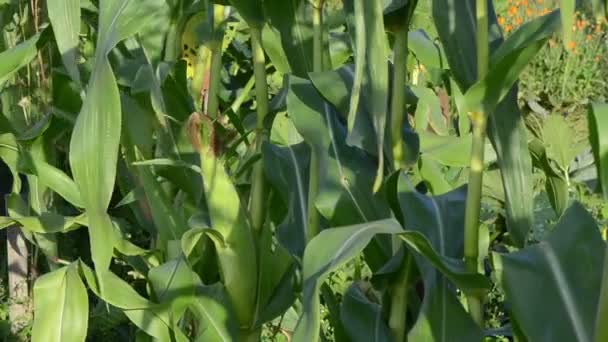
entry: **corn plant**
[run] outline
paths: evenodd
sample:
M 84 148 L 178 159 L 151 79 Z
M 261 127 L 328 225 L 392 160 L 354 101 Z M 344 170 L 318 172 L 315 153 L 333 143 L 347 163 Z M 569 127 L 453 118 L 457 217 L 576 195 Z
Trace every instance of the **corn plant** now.
M 608 337 L 608 255 L 598 222 L 568 193 L 570 163 L 578 151 L 558 140 L 530 139 L 517 100 L 519 76 L 551 37 L 571 26 L 576 2 L 564 0 L 561 11 L 552 11 L 521 25 L 505 39 L 490 0 L 165 0 L 49 0 L 42 6 L 16 0 L 0 1 L 3 35 L 0 57 L 0 156 L 14 177 L 1 227 L 20 228 L 32 247 L 45 255 L 48 264 L 34 282 L 32 341 L 83 341 L 102 330 L 124 340 L 151 341 L 476 341 L 507 336 L 517 341 L 605 341 Z M 590 140 L 595 158 L 597 189 L 608 200 L 607 105 L 595 104 L 589 108 Z M 539 240 L 531 237 L 535 222 L 534 176 L 543 173 L 557 222 L 542 225 L 551 233 Z M 489 290 L 504 292 L 504 319 L 498 328 L 487 324 Z M 48 81 L 27 86 L 40 91 L 23 96 L 24 82 L 33 72 L 48 74 Z M 29 15 L 37 18 L 36 30 L 13 32 Z M 563 31 L 563 44 L 570 43 L 570 29 Z

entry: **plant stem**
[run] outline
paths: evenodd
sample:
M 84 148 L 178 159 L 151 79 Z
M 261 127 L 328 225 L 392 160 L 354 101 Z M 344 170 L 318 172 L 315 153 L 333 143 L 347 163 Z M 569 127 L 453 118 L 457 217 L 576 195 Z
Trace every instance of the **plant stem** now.
M 465 263 L 468 271 L 472 273 L 478 273 L 479 257 L 479 227 L 484 161 L 484 155 L 487 120 L 487 114 L 483 112 L 474 112 L 470 114 L 473 127 L 473 138 L 468 189 L 465 216 L 465 238 L 464 245 Z M 477 61 L 478 79 L 482 79 L 487 74 L 489 62 L 487 0 L 477 0 L 476 5 L 477 31 Z M 473 319 L 479 326 L 483 326 L 483 294 L 475 292 L 467 294 L 467 299 L 469 311 Z
M 404 257 L 403 264 L 400 269 L 396 280 L 395 285 L 392 289 L 391 298 L 391 309 L 389 319 L 389 325 L 396 342 L 401 342 L 406 341 L 407 320 L 408 290 L 412 267 L 412 256 L 406 251 Z
M 318 152 L 322 152 L 313 150 L 311 154 L 309 176 L 308 206 L 307 219 L 308 223 L 307 236 L 307 241 L 309 241 L 317 235 L 320 231 L 320 221 L 319 214 L 315 206 L 315 201 L 318 193 L 319 185 L 319 159 Z M 324 0 L 315 0 L 313 4 L 313 72 L 319 72 L 323 70 L 323 55 L 322 51 L 323 43 L 323 26 L 322 13 Z
M 265 57 L 262 44 L 261 31 L 261 27 L 251 27 L 251 36 L 253 55 L 255 86 L 257 109 L 256 144 L 255 148 L 257 153 L 261 153 L 262 144 L 266 139 L 267 134 L 264 128 L 264 120 L 269 109 L 268 92 L 266 76 Z M 252 222 L 255 231 L 260 232 L 265 220 L 265 205 L 264 201 L 265 189 L 265 179 L 263 165 L 263 161 L 261 160 L 254 164 L 250 207 Z
M 407 79 L 408 33 L 410 22 L 417 4 L 417 0 L 410 2 L 404 13 L 406 18 L 396 27 L 393 51 L 394 56 L 391 113 L 392 117 L 391 128 L 394 166 L 395 170 L 405 169 L 407 160 L 405 145 L 402 135 L 402 130 L 406 115 L 405 106 L 405 94 L 404 89 Z M 405 248 L 405 254 L 395 282 L 391 288 L 391 310 L 389 318 L 389 325 L 396 342 L 402 342 L 407 340 L 407 333 L 408 291 L 412 267 L 412 257 Z M 404 244 L 400 237 L 393 236 L 393 250 L 396 254 Z
M 405 168 L 405 151 L 404 144 L 401 132 L 405 118 L 405 99 L 404 86 L 406 82 L 408 47 L 408 23 L 400 26 L 395 33 L 394 54 L 394 59 L 393 64 L 394 66 L 391 109 L 392 119 L 392 130 L 391 134 L 392 138 L 393 154 L 395 169 Z

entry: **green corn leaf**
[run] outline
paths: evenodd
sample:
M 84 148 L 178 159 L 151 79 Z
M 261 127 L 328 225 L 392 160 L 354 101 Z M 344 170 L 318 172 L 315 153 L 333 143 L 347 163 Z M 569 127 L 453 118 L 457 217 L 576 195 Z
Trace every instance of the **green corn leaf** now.
M 426 157 L 435 160 L 443 165 L 459 167 L 467 167 L 470 162 L 470 157 L 472 138 L 470 134 L 463 137 L 451 136 L 440 136 L 430 133 L 425 133 L 423 132 L 419 134 L 420 138 L 420 152 Z
M 497 106 L 509 92 L 518 79 L 519 75 L 557 29 L 560 23 L 559 12 L 555 11 L 547 15 L 535 19 L 523 25 L 506 40 L 497 50 L 492 53 L 489 71 L 485 78 L 472 86 L 465 94 L 466 112 L 482 111 L 491 115 Z
M 291 76 L 290 87 L 287 102 L 290 117 L 299 133 L 312 148 L 312 153 L 316 153 L 321 161 L 320 174 L 322 180 L 318 197 L 315 202 L 318 209 L 334 225 L 348 225 L 388 217 L 388 209 L 384 210 L 382 202 L 373 200 L 372 188 L 375 164 L 362 150 L 345 145 L 344 127 L 340 124 L 336 112 L 322 97 L 309 81 Z M 342 206 L 342 210 L 338 210 L 338 205 L 348 205 L 349 209 Z M 356 216 L 348 214 L 341 214 L 354 212 L 360 214 Z M 340 216 L 347 219 L 343 221 Z
M 68 232 L 74 230 L 87 223 L 87 219 L 84 214 L 76 217 L 65 217 L 57 214 L 46 212 L 38 216 L 14 217 L 0 217 L 0 229 L 8 227 L 17 224 L 26 230 L 35 233 L 41 233 L 46 234 L 51 233 Z
M 169 197 L 158 181 L 150 168 L 146 166 L 141 166 L 136 171 L 143 186 L 144 192 L 151 210 L 151 215 L 161 239 L 164 244 L 171 240 L 178 240 L 187 228 L 187 223 L 182 214 L 172 208 Z M 128 159 L 138 160 L 142 159 L 141 153 L 135 145 L 131 156 L 127 155 Z M 126 153 L 131 154 L 131 152 Z
M 290 80 L 290 87 L 287 102 L 290 117 L 299 133 L 312 148 L 311 153 L 316 153 L 320 166 L 319 176 L 322 180 L 320 185 L 319 192 L 314 204 L 321 214 L 328 220 L 328 224 L 334 226 L 351 225 L 390 217 L 390 211 L 386 202 L 372 191 L 376 165 L 375 161 L 359 149 L 347 146 L 345 142 L 345 129 L 340 123 L 334 110 L 321 96 L 309 81 L 292 76 Z M 391 256 L 389 241 L 380 242 L 377 237 L 373 242 L 375 256 L 373 261 L 366 256 L 368 262 L 374 270 L 384 264 L 386 258 Z
M 433 159 L 443 165 L 458 167 L 466 167 L 470 165 L 470 157 L 472 141 L 472 135 L 469 134 L 458 137 L 453 135 L 441 136 L 426 132 L 419 133 L 420 141 L 420 151 L 423 156 L 429 159 Z M 485 164 L 490 164 L 496 161 L 496 156 L 491 146 L 487 143 L 485 150 Z
M 367 75 L 370 87 L 369 96 L 371 105 L 370 110 L 376 133 L 378 154 L 379 161 L 377 173 L 373 188 L 375 193 L 379 190 L 382 184 L 384 173 L 384 143 L 388 105 L 388 88 L 389 84 L 387 57 L 388 45 L 386 35 L 384 30 L 382 2 L 377 1 L 364 1 L 365 27 L 369 30 L 366 36 L 366 59 Z
M 550 115 L 543 123 L 543 141 L 546 147 L 547 157 L 557 164 L 557 168 L 561 174 L 565 175 L 569 170 L 570 165 L 578 154 L 582 151 L 584 147 L 576 143 L 576 133 L 573 128 L 570 127 L 564 117 L 557 115 Z
M 13 180 L 12 192 L 19 193 L 21 188 L 21 180 L 18 175 L 19 169 L 19 148 L 16 141 L 15 136 L 11 133 L 7 133 L 3 134 L 0 134 L 0 158 L 8 167 L 11 173 Z
M 463 256 L 464 235 L 462 231 L 466 201 L 466 187 L 461 187 L 445 193 L 439 196 L 426 196 L 416 191 L 414 187 L 404 174 L 400 174 L 396 191 L 397 212 L 401 217 L 405 227 L 424 235 L 432 247 L 440 256 L 452 258 L 456 260 L 462 260 Z M 442 276 L 437 270 L 431 260 L 425 258 L 427 254 L 420 253 L 414 255 L 424 283 L 425 294 L 421 307 L 421 312 L 408 335 L 410 340 L 446 341 L 451 340 L 466 341 L 481 340 L 481 332 L 459 302 L 454 292 L 450 289 L 446 278 L 451 279 L 462 289 L 464 284 L 459 284 L 456 278 L 452 277 L 446 271 Z M 478 274 L 482 282 L 486 281 L 482 276 Z
M 236 322 L 230 311 L 229 302 L 221 301 L 223 289 L 219 286 L 204 286 L 198 275 L 189 268 L 185 259 L 179 258 L 167 262 L 150 270 L 148 278 L 160 303 L 167 303 L 171 308 L 174 330 L 179 320 L 184 314 L 187 308 L 191 308 L 201 319 L 201 321 L 206 327 L 203 332 L 205 341 L 220 341 L 224 342 L 235 341 L 237 327 Z M 203 335 L 197 338 L 202 339 Z
M 92 256 L 98 268 L 105 269 L 109 268 L 113 245 L 111 229 L 108 218 L 103 219 L 114 188 L 114 184 L 121 128 L 120 109 L 117 86 L 109 64 L 107 60 L 97 60 L 96 66 L 81 113 L 78 117 L 72 136 L 70 146 L 70 163 L 74 179 L 80 191 L 86 210 L 92 212 L 89 229 L 91 236 L 91 245 L 95 252 Z M 94 240 L 93 236 L 100 238 Z
M 293 336 L 294 340 L 315 342 L 319 341 L 319 331 L 321 319 L 320 314 L 319 290 L 321 285 L 329 275 L 329 273 L 337 269 L 351 259 L 357 256 L 376 234 L 395 234 L 402 231 L 401 226 L 394 219 L 382 220 L 359 225 L 324 230 L 309 242 L 304 253 L 303 266 L 303 277 L 304 281 L 303 290 L 303 311 Z
M 48 31 L 44 31 L 35 35 L 11 49 L 4 51 L 0 54 L 0 90 L 9 78 L 17 71 L 31 62 L 37 54 L 39 43 L 43 34 Z
M 362 86 L 362 85 L 357 86 L 357 82 L 362 82 L 362 80 L 357 80 L 357 72 L 364 72 L 355 70 L 360 67 L 356 63 L 354 69 L 352 65 L 346 65 L 341 67 L 336 70 L 313 73 L 308 73 L 313 84 L 320 94 L 338 110 L 348 121 L 348 133 L 346 139 L 347 145 L 360 148 L 373 155 L 377 155 L 376 136 L 372 121 L 366 109 L 370 105 L 366 94 L 357 94 Z M 364 62 L 360 64 L 364 67 Z
M 311 16 L 312 10 L 311 1 L 301 0 L 284 1 L 280 0 L 264 0 L 264 9 L 270 25 L 278 31 L 281 44 L 292 74 L 299 77 L 306 77 L 308 72 L 313 71 L 313 32 Z M 328 54 L 328 51 L 323 51 L 324 54 Z
M 444 117 L 441 107 L 440 100 L 433 90 L 426 87 L 413 85 L 411 88 L 412 92 L 418 97 L 417 107 L 415 115 L 416 123 L 416 131 L 422 133 L 427 131 L 428 126 L 437 134 L 441 136 L 448 136 L 448 125 L 447 118 Z
M 418 163 L 419 172 L 420 176 L 425 183 L 428 188 L 429 192 L 435 195 L 440 195 L 451 191 L 454 187 L 450 184 L 446 178 L 446 176 L 442 170 L 443 169 L 443 165 L 429 157 L 422 155 L 419 160 Z
M 114 188 L 121 131 L 121 109 L 118 88 L 107 55 L 118 42 L 136 33 L 154 14 L 163 3 L 159 0 L 142 2 L 131 1 L 105 1 L 100 4 L 99 15 L 99 32 L 95 63 L 83 105 L 72 132 L 69 158 L 73 176 L 82 196 L 84 206 L 89 214 L 89 230 L 92 258 L 99 271 L 109 269 L 114 242 L 111 221 L 106 213 Z
M 421 30 L 417 30 L 408 33 L 408 47 L 414 55 L 422 64 L 428 68 L 446 68 L 445 61 L 442 61 L 442 56 L 439 48 L 429 37 L 425 31 Z
M 278 71 L 283 74 L 287 74 L 291 73 L 291 67 L 285 51 L 282 45 L 281 36 L 278 30 L 274 28 L 269 25 L 265 25 L 262 31 L 262 40 L 264 49 L 270 60 L 277 70 Z M 232 109 L 236 112 L 235 108 Z
M 63 267 L 50 273 L 45 274 L 36 280 L 34 287 L 34 307 L 35 317 L 32 330 L 32 342 L 73 342 L 86 341 L 89 311 L 87 291 L 79 275 L 77 263 L 73 263 L 68 266 Z
M 343 297 L 340 309 L 340 316 L 344 327 L 352 342 L 384 342 L 393 341 L 390 331 L 383 317 L 382 309 L 381 305 L 370 300 L 366 291 L 370 284 L 360 283 L 353 283 L 347 290 Z
M 448 64 L 456 82 L 464 93 L 477 79 L 477 64 L 475 32 L 476 23 L 475 20 L 475 0 L 432 0 L 432 16 L 439 37 L 447 59 Z
M 80 24 L 80 0 L 51 0 L 47 2 L 48 16 L 53 28 L 55 39 L 64 64 L 71 78 L 78 84 L 80 84 L 80 76 L 78 68 L 78 55 Z
M 170 341 L 170 335 L 169 328 L 170 326 L 170 320 L 167 312 L 158 305 L 153 303 L 142 297 L 126 282 L 111 272 L 105 270 L 101 271 L 97 271 L 100 275 L 96 277 L 92 270 L 84 263 L 80 261 L 80 270 L 92 292 L 99 297 L 105 302 L 123 310 L 125 314 L 129 319 L 135 325 L 149 335 L 163 341 Z M 102 288 L 111 289 L 111 291 L 101 291 Z
M 57 193 L 71 204 L 79 208 L 83 208 L 84 206 L 79 190 L 75 182 L 67 175 L 62 170 L 57 168 L 41 159 L 33 157 L 28 153 L 22 153 L 22 161 L 25 165 L 25 172 L 36 176 L 41 183 Z
M 304 298 L 303 311 L 294 334 L 294 340 L 315 342 L 319 340 L 320 317 L 319 289 L 321 285 L 331 273 L 359 254 L 376 234 L 391 234 L 400 236 L 407 244 L 410 249 L 422 255 L 434 266 L 451 280 L 455 281 L 460 288 L 467 289 L 487 288 L 489 285 L 486 279 L 480 275 L 464 273 L 464 266 L 462 261 L 438 255 L 424 235 L 415 231 L 403 231 L 400 224 L 394 219 L 387 219 L 350 226 L 326 229 L 310 241 L 305 250 L 303 262 L 303 277 L 304 281 L 303 290 Z
M 287 250 L 279 245 L 274 247 L 275 233 L 269 229 L 264 229 L 257 241 L 259 250 L 259 267 L 258 276 L 259 282 L 256 303 L 258 303 L 255 312 L 255 322 L 254 327 L 258 327 L 280 315 L 293 305 L 296 297 L 294 291 L 293 281 L 295 266 L 292 258 Z
M 604 199 L 608 200 L 608 137 L 605 132 L 608 132 L 608 104 L 594 104 L 590 107 L 588 116 L 590 139 L 594 154 L 600 188 L 603 195 Z
M 505 291 L 506 298 L 511 304 L 511 312 L 525 335 L 532 341 L 593 341 L 602 276 L 600 271 L 603 267 L 606 246 L 602 239 L 595 221 L 581 204 L 575 203 L 564 214 L 548 238 L 536 245 L 527 247 L 517 252 L 508 254 L 493 253 L 493 258 L 499 279 Z M 550 324 L 550 322 L 560 322 L 560 324 Z
M 506 201 L 505 206 L 507 227 L 513 241 L 516 245 L 523 246 L 534 221 L 533 203 L 532 168 L 532 162 L 528 150 L 526 129 L 517 105 L 517 91 L 512 91 L 505 100 L 498 107 L 488 123 L 488 134 L 495 149 L 500 168 Z
M 347 10 L 348 16 L 349 31 L 354 32 L 354 44 L 355 49 L 354 54 L 355 59 L 354 72 L 349 103 L 347 121 L 348 119 L 348 125 L 349 139 L 353 134 L 357 123 L 360 122 L 359 107 L 360 99 L 362 95 L 361 91 L 364 81 L 366 54 L 367 35 L 366 28 L 366 21 L 364 11 L 363 0 L 349 0 L 344 2 Z M 366 127 L 372 127 L 372 125 L 363 125 Z M 369 116 L 365 117 L 369 120 Z
M 23 227 L 23 229 L 36 233 L 46 233 L 67 232 L 79 228 L 80 226 L 87 225 L 87 215 L 85 214 L 73 217 L 66 217 L 50 212 L 44 212 L 37 216 L 31 216 L 30 209 L 28 206 L 18 194 L 12 193 L 6 197 L 6 203 L 9 216 L 0 218 L 0 227 L 5 228 L 13 224 L 17 224 Z
M 533 165 L 544 171 L 546 178 L 546 182 L 545 186 L 551 205 L 559 217 L 567 208 L 569 199 L 568 184 L 565 178 L 565 174 L 560 170 L 553 166 L 547 155 L 546 147 L 537 139 L 533 139 L 529 145 L 530 152 L 532 157 Z
M 284 201 L 288 206 L 288 211 L 284 219 L 276 228 L 276 236 L 279 242 L 293 255 L 302 258 L 306 242 L 308 191 L 309 183 L 307 170 L 310 158 L 310 150 L 306 144 L 301 144 L 282 147 L 270 144 L 264 144 L 262 152 L 266 171 L 268 179 Z
M 51 112 L 49 112 L 43 116 L 35 123 L 29 126 L 25 131 L 18 134 L 17 141 L 32 141 L 40 137 L 49 127 L 51 123 L 53 117 Z

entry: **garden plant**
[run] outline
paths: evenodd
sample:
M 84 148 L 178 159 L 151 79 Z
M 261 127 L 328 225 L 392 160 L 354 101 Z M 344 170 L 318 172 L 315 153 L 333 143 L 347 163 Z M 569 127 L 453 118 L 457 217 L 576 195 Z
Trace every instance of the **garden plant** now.
M 608 221 L 608 1 L 544 0 L 0 0 L 0 154 L 6 211 L 0 220 L 7 241 L 1 249 L 0 330 L 7 341 L 60 342 L 97 341 L 394 341 L 459 341 L 608 342 L 608 252 L 605 238 Z

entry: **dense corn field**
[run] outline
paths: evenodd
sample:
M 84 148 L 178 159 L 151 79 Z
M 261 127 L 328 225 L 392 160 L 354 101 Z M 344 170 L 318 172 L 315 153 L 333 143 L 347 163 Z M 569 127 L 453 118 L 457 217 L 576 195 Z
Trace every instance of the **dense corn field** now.
M 602 0 L 85 0 L 0 0 L 0 182 L 5 201 L 0 223 L 3 242 L 0 251 L 0 335 L 7 341 L 60 342 L 97 341 L 393 341 L 459 341 L 608 342 L 608 256 L 606 237 L 608 218 L 608 3 Z

